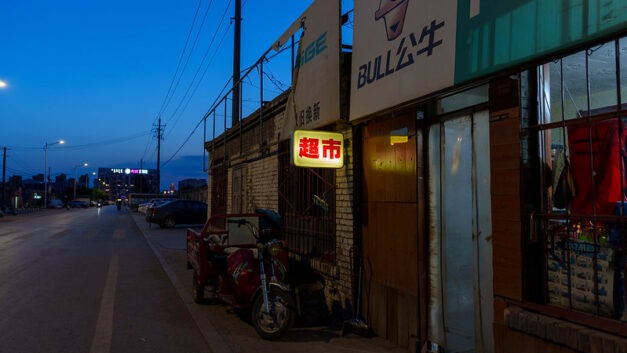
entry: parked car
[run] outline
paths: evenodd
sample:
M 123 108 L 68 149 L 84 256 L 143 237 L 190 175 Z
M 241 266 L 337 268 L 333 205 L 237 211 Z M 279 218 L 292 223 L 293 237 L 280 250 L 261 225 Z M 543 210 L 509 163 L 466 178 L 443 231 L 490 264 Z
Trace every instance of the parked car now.
M 163 198 L 159 199 L 152 199 L 148 202 L 140 204 L 138 207 L 137 211 L 141 214 L 147 214 L 149 209 L 157 205 L 159 205 L 173 200 L 175 199 L 169 198 Z
M 203 202 L 190 200 L 174 200 L 154 206 L 147 211 L 146 220 L 150 223 L 157 223 L 160 227 L 169 228 L 175 227 L 178 224 L 204 224 L 207 218 L 207 204 Z
M 79 200 L 73 200 L 68 202 L 68 207 L 73 208 L 86 208 L 90 205 L 87 202 Z
M 63 203 L 61 200 L 55 199 L 54 200 L 50 200 L 48 204 L 48 208 L 61 208 L 63 207 Z

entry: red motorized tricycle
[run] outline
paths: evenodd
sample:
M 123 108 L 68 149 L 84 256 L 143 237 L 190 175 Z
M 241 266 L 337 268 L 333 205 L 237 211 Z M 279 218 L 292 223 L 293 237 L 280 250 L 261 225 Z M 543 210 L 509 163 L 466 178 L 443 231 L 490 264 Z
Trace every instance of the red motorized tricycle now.
M 274 340 L 281 338 L 293 325 L 296 314 L 295 304 L 288 286 L 285 282 L 287 273 L 287 251 L 284 243 L 280 238 L 280 216 L 272 210 L 258 209 L 255 214 L 221 215 L 210 217 L 200 233 L 188 228 L 187 235 L 187 258 L 188 268 L 194 270 L 193 279 L 194 300 L 198 303 L 205 301 L 205 291 L 208 298 L 216 298 L 237 308 L 251 309 L 252 323 L 258 334 L 265 339 Z

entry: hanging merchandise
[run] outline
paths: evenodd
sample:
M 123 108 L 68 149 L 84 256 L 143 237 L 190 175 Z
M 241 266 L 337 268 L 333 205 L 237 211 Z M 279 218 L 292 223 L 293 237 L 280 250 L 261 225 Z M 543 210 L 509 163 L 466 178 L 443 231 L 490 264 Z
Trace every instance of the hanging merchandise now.
M 614 119 L 576 125 L 568 127 L 570 163 L 576 193 L 572 199 L 571 210 L 573 214 L 580 214 L 584 215 L 601 214 L 612 215 L 617 201 L 623 201 L 623 182 L 621 178 L 621 157 L 622 149 L 619 144 L 627 139 L 627 130 L 619 128 L 619 121 Z M 619 139 L 619 131 L 622 131 L 622 137 Z

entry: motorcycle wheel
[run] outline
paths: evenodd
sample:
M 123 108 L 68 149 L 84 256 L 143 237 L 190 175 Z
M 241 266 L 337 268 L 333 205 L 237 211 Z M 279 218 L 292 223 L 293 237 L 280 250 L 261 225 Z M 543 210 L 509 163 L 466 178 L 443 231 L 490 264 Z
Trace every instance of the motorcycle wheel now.
M 198 283 L 198 274 L 196 270 L 194 270 L 193 273 L 193 296 L 194 302 L 198 304 L 202 304 L 204 301 L 204 285 Z
M 270 307 L 270 313 L 265 312 L 263 295 L 258 295 L 252 307 L 252 323 L 257 333 L 263 338 L 269 340 L 275 340 L 279 339 L 293 326 L 295 319 L 294 304 L 290 294 L 279 288 L 275 287 L 271 287 L 268 296 Z

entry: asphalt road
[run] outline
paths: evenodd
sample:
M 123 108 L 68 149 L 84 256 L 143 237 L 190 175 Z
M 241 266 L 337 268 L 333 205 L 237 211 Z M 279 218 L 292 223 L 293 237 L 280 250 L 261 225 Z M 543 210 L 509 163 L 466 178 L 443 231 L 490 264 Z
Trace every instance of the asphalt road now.
M 192 299 L 192 272 L 186 268 L 185 245 L 186 224 L 167 230 L 147 223 L 140 214 L 117 210 L 114 205 L 100 209 L 46 210 L 31 214 L 0 218 L 0 353 L 77 352 L 103 353 L 134 352 L 286 353 L 408 353 L 379 338 L 366 338 L 353 334 L 344 335 L 336 328 L 298 324 L 279 341 L 265 341 L 258 336 L 246 316 L 224 304 L 217 303 L 198 305 Z
M 45 210 L 32 215 L 8 216 L 0 222 L 0 352 L 99 352 L 211 352 L 199 329 L 148 243 L 129 214 L 110 206 L 104 208 Z

